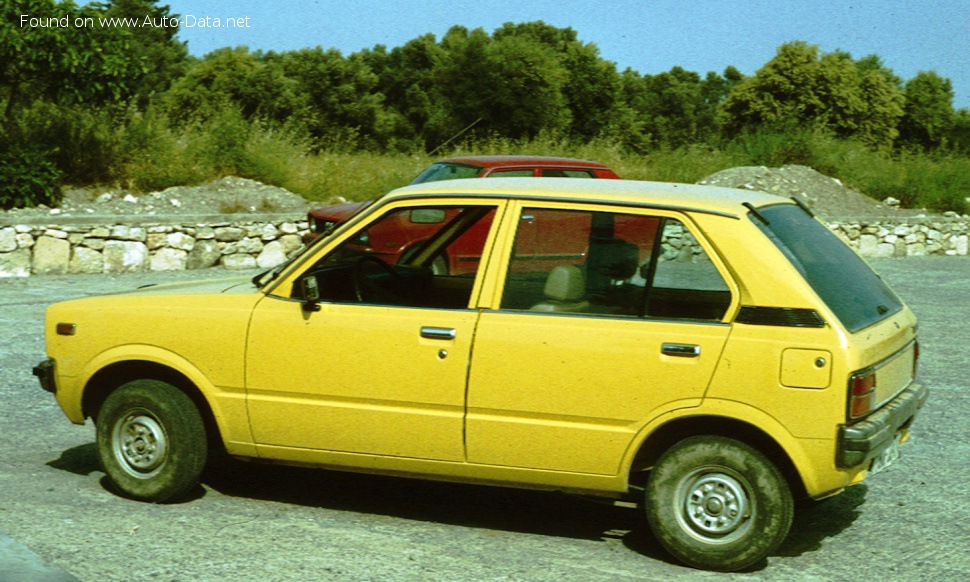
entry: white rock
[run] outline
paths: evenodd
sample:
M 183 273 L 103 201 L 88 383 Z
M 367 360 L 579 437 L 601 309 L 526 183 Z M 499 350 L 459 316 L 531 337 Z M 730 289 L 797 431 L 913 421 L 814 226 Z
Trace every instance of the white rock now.
M 173 248 L 162 248 L 150 258 L 150 271 L 162 271 L 185 270 L 187 262 L 188 253 L 186 251 Z
M 262 250 L 256 260 L 256 264 L 261 268 L 271 268 L 283 263 L 287 260 L 287 255 L 282 244 L 276 240 L 267 244 Z

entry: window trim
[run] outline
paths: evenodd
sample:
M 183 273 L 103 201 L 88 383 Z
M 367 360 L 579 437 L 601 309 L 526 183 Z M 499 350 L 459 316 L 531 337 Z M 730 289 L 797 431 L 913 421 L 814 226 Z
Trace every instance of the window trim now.
M 403 208 L 432 207 L 465 207 L 474 206 L 496 208 L 493 222 L 483 247 L 481 260 L 474 281 L 467 310 L 478 308 L 483 283 L 490 270 L 489 265 L 496 257 L 493 249 L 500 233 L 510 202 L 507 198 L 489 198 L 461 196 L 454 196 L 443 200 L 439 197 L 408 197 L 394 200 L 384 204 L 372 205 L 340 226 L 331 236 L 321 238 L 285 267 L 278 277 L 261 290 L 268 296 L 284 299 L 290 298 L 302 275 L 326 255 L 335 250 L 351 238 L 380 220 L 388 214 Z
M 509 200 L 500 229 L 502 236 L 493 249 L 489 267 L 483 287 L 489 291 L 481 296 L 479 308 L 508 313 L 618 319 L 631 319 L 630 315 L 620 317 L 608 314 L 575 313 L 571 314 L 559 313 L 553 314 L 520 310 L 502 309 L 501 302 L 504 292 L 520 216 L 525 208 L 562 211 L 610 212 L 620 214 L 657 217 L 662 220 L 657 236 L 662 237 L 663 227 L 670 218 L 681 223 L 701 246 L 730 292 L 730 301 L 720 320 L 702 320 L 683 318 L 635 317 L 644 321 L 702 324 L 730 325 L 739 309 L 741 302 L 740 288 L 720 255 L 703 234 L 700 228 L 684 210 L 664 207 L 613 202 L 605 204 L 594 201 L 559 201 L 546 198 L 522 196 Z M 697 212 L 739 220 L 739 216 L 713 211 L 701 210 Z M 653 253 L 659 253 L 660 246 L 655 241 Z M 656 270 L 656 262 L 651 255 L 652 269 Z

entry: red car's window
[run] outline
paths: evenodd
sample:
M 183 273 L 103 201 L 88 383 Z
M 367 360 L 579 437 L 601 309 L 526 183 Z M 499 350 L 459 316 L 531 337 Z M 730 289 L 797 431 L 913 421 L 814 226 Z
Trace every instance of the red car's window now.
M 416 184 L 446 180 L 469 178 L 476 178 L 482 171 L 483 167 L 461 164 L 437 162 L 431 165 L 414 179 L 410 184 Z
M 534 177 L 534 170 L 530 169 L 510 169 L 508 170 L 496 170 L 487 175 L 487 177 Z
M 554 169 L 548 168 L 546 169 L 542 169 L 541 173 L 542 177 L 557 177 L 580 178 L 593 178 L 597 177 L 590 171 L 586 170 Z

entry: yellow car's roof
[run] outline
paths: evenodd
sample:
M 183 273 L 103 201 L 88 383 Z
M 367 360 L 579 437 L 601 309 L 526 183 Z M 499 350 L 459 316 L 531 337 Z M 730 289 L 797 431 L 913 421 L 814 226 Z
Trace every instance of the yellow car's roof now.
M 436 196 L 462 196 L 466 195 L 583 202 L 603 202 L 627 205 L 660 206 L 739 216 L 748 212 L 742 203 L 748 203 L 757 208 L 780 203 L 792 203 L 788 199 L 758 191 L 688 184 L 621 180 L 557 178 L 493 178 L 452 180 L 424 183 L 394 190 L 387 195 L 387 199 L 405 198 L 424 195 Z

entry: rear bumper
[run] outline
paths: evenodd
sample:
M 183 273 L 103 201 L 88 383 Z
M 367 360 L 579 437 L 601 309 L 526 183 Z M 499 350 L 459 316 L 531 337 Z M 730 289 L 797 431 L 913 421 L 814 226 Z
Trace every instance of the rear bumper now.
M 33 375 L 37 376 L 43 389 L 51 393 L 56 394 L 55 368 L 56 368 L 54 359 L 46 359 L 33 368 Z
M 866 419 L 850 426 L 841 426 L 839 430 L 837 454 L 837 466 L 844 468 L 856 467 L 871 460 L 879 455 L 891 445 L 900 429 L 908 428 L 928 397 L 929 387 L 913 384 Z

